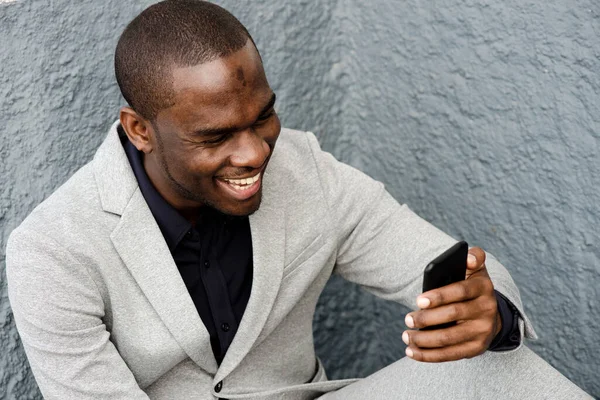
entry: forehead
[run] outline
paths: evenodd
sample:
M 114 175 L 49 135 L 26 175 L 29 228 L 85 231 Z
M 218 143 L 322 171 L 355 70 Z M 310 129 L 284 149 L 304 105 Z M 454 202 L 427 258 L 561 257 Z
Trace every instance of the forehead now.
M 227 56 L 199 65 L 187 67 L 175 67 L 172 71 L 173 105 L 159 112 L 159 119 L 167 119 L 183 128 L 193 125 L 195 129 L 202 125 L 237 124 L 268 102 L 271 96 L 271 91 L 266 78 L 260 57 L 252 42 L 248 42 L 243 48 Z M 241 121 L 232 121 L 237 118 Z
M 248 41 L 243 48 L 229 55 L 199 65 L 186 67 L 177 67 L 172 70 L 173 89 L 176 94 L 181 96 L 190 91 L 202 91 L 208 95 L 215 94 L 223 94 L 227 92 L 235 92 L 249 84 L 255 84 L 266 83 L 263 67 L 259 55 L 252 42 Z

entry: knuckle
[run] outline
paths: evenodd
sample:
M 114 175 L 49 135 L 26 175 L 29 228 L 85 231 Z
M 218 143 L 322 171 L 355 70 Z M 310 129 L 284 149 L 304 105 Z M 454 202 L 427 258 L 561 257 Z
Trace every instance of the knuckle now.
M 448 317 L 453 321 L 460 319 L 460 308 L 458 305 L 454 304 L 448 307 Z
M 493 292 L 494 288 L 494 286 L 492 282 L 489 278 L 485 278 L 487 279 L 484 279 L 482 285 L 485 292 Z
M 417 332 L 413 332 L 409 337 L 409 341 L 410 345 L 418 347 L 421 347 L 423 343 L 422 342 L 422 337 L 420 333 L 421 332 L 415 331 Z
M 422 352 L 421 352 L 417 350 L 413 349 L 413 354 L 412 358 L 417 361 L 425 361 Z
M 444 304 L 445 301 L 445 297 L 443 292 L 441 291 L 436 291 L 432 297 L 432 303 L 436 305 L 443 304 Z
M 481 341 L 485 341 L 485 339 L 493 330 L 493 325 L 490 321 L 486 320 L 481 320 L 477 325 L 476 332 L 478 332 Z
M 439 340 L 439 344 L 443 347 L 445 347 L 454 343 L 453 336 L 453 335 L 447 332 L 440 332 Z
M 495 298 L 490 297 L 485 300 L 482 305 L 482 308 L 484 312 L 495 315 L 497 311 L 497 302 Z
M 471 293 L 471 286 L 469 282 L 468 281 L 464 281 L 460 283 L 462 283 L 459 287 L 458 291 L 461 298 L 469 298 Z
M 477 343 L 477 344 L 473 346 L 468 350 L 467 354 L 468 354 L 465 358 L 471 359 L 484 353 L 485 349 L 484 345 Z
M 488 344 L 486 338 L 483 338 L 477 341 L 478 346 L 477 347 L 477 351 L 484 352 L 487 347 Z

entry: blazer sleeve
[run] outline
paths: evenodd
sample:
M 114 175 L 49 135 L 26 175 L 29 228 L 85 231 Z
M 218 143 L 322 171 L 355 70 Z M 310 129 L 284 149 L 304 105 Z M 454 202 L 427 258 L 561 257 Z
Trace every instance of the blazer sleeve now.
M 356 169 L 338 161 L 330 154 L 321 150 L 315 136 L 309 132 L 308 137 L 309 146 L 315 160 L 318 173 L 338 242 L 337 260 L 334 272 L 347 280 L 358 284 L 368 291 L 379 297 L 399 302 L 412 309 L 416 308 L 416 298 L 422 291 L 422 276 L 425 266 L 437 256 L 456 243 L 454 239 L 411 211 L 407 205 L 398 203 L 385 189 L 383 184 L 374 180 Z M 519 311 L 521 337 L 538 338 L 523 308 L 518 289 L 507 270 L 491 254 L 487 253 L 486 265 L 495 289 L 503 294 Z
M 16 325 L 33 373 L 45 399 L 149 399 L 138 386 L 133 375 L 110 340 L 109 335 L 103 322 L 104 312 L 104 303 L 97 286 L 88 273 L 85 265 L 79 262 L 54 240 L 40 233 L 16 229 L 8 240 L 6 263 L 9 299 L 14 314 Z

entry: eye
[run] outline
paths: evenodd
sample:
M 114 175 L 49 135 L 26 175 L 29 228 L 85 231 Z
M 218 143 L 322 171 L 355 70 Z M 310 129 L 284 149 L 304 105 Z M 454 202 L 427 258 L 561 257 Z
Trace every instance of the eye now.
M 229 135 L 230 134 L 222 134 L 224 135 L 219 135 L 211 139 L 203 141 L 202 144 L 207 145 L 216 145 L 224 142 L 228 139 Z
M 258 117 L 257 122 L 263 122 L 270 118 L 274 113 L 274 109 L 270 109 L 268 112 Z

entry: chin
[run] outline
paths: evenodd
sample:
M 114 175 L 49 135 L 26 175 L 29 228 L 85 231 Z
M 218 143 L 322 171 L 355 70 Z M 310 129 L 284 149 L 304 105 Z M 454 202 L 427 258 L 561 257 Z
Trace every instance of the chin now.
M 237 204 L 229 206 L 213 207 L 222 213 L 226 215 L 240 217 L 250 216 L 258 210 L 260 206 L 261 201 L 261 197 L 258 192 L 258 195 L 256 199 L 253 199 L 246 204 Z

